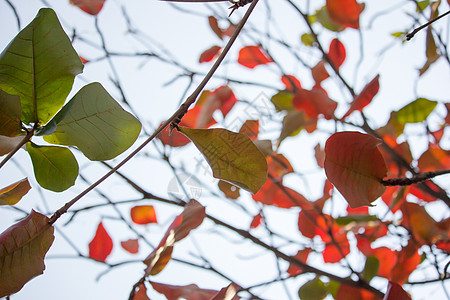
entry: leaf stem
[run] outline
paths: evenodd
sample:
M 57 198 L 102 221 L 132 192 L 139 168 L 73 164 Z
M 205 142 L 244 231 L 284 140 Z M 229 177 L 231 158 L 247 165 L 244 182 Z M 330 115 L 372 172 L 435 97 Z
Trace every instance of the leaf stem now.
M 67 212 L 70 207 L 114 173 L 132 158 L 139 152 L 170 124 L 175 121 L 181 121 L 182 116 L 186 113 L 190 105 L 194 103 L 196 99 L 223 60 L 242 29 L 259 0 L 254 0 L 239 23 L 233 35 L 228 42 L 223 51 L 202 81 L 195 90 L 178 109 L 171 117 L 167 120 L 149 137 L 131 153 L 118 164 L 90 186 L 83 191 L 55 212 L 50 218 L 49 223 L 51 226 L 62 215 Z

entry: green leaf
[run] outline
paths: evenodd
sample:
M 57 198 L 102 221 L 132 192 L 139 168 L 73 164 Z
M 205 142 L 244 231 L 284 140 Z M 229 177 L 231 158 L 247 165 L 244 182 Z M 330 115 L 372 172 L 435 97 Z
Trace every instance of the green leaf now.
M 353 222 L 364 223 L 366 223 L 372 221 L 378 220 L 377 216 L 373 215 L 347 215 L 349 216 L 344 216 L 336 218 L 335 220 L 336 224 L 341 225 L 347 225 Z
M 0 205 L 14 205 L 21 200 L 21 199 L 31 188 L 27 178 L 25 178 L 12 184 L 4 188 L 0 189 Z
M 188 137 L 196 146 L 205 157 L 212 169 L 214 177 L 227 181 L 239 187 L 256 194 L 266 181 L 267 177 L 267 162 L 264 156 L 247 135 L 240 133 L 236 133 L 223 129 L 192 129 L 181 126 L 180 131 Z
M 20 98 L 15 95 L 11 95 L 1 90 L 0 91 L 0 135 L 11 137 L 18 136 L 21 132 L 21 123 L 20 119 L 21 113 Z
M 293 104 L 294 93 L 287 91 L 281 91 L 274 95 L 273 95 L 270 101 L 273 103 L 277 111 L 283 111 L 281 110 L 290 111 L 295 111 Z
M 32 160 L 35 176 L 38 183 L 44 188 L 57 192 L 63 191 L 74 185 L 76 178 L 77 178 L 79 169 L 78 164 L 74 156 L 70 150 L 66 148 L 53 146 L 45 146 L 41 147 L 30 142 L 28 142 L 26 148 Z
M 328 294 L 325 284 L 321 281 L 319 277 L 315 277 L 315 278 L 307 282 L 301 287 L 300 288 L 298 292 L 299 298 L 302 300 L 320 300 L 325 298 Z
M 302 43 L 306 46 L 313 46 L 315 39 L 313 35 L 309 33 L 304 33 L 303 35 L 302 33 L 301 39 Z
M 54 11 L 48 8 L 42 8 L 33 21 L 16 36 L 0 56 L 0 88 L 7 93 L 20 96 L 22 111 L 22 121 L 27 124 L 36 123 L 44 124 L 60 109 L 72 87 L 75 75 L 82 73 L 83 65 L 71 44 L 69 39 L 62 28 Z
M 141 124 L 134 116 L 124 110 L 108 93 L 99 83 L 92 83 L 82 88 L 63 108 L 50 122 L 49 126 L 56 127 L 54 131 L 51 135 L 44 136 L 44 140 L 52 144 L 69 145 L 76 146 L 91 160 L 108 160 L 115 157 L 130 147 L 136 141 L 141 129 Z
M 45 268 L 44 261 L 45 255 L 52 244 L 54 239 L 54 228 L 48 224 L 49 218 L 34 211 L 32 211 L 25 219 L 13 225 L 0 234 L 0 298 L 17 292 L 30 280 L 34 277 L 42 274 Z
M 405 106 L 398 111 L 396 115 L 396 119 L 399 124 L 403 125 L 407 123 L 416 123 L 424 121 L 435 108 L 438 102 L 429 100 L 424 98 L 419 98 Z
M 362 277 L 368 281 L 366 282 L 370 282 L 378 273 L 380 262 L 376 257 L 372 256 L 368 256 L 365 263 L 364 269 L 362 273 Z

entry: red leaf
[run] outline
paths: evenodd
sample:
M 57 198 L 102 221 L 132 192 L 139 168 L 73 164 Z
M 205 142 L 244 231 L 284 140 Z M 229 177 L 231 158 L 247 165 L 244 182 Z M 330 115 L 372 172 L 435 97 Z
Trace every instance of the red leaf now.
M 389 278 L 393 268 L 395 265 L 397 260 L 397 256 L 396 252 L 395 252 L 390 249 L 386 247 L 381 247 L 373 249 L 372 255 L 376 257 L 378 259 L 379 263 L 378 276 L 386 278 Z
M 165 295 L 168 300 L 177 300 L 181 298 L 187 299 L 198 300 L 209 300 L 217 294 L 217 290 L 202 289 L 197 286 L 198 285 L 192 284 L 184 286 L 171 285 L 153 282 L 150 282 L 153 288 L 158 292 Z
M 113 242 L 111 238 L 103 226 L 102 222 L 100 222 L 97 229 L 94 237 L 89 244 L 89 257 L 93 259 L 98 261 L 105 262 L 107 257 L 109 256 L 112 251 L 113 247 Z
M 450 151 L 443 150 L 437 145 L 430 145 L 428 149 L 421 155 L 418 161 L 418 165 L 421 172 L 433 171 L 440 170 L 444 170 L 450 168 Z
M 319 216 L 317 212 L 313 209 L 306 209 L 308 210 L 303 209 L 299 214 L 298 221 L 298 228 L 299 230 L 302 234 L 304 236 L 313 239 L 316 234 L 316 221 Z
M 221 39 L 223 39 L 223 30 L 219 27 L 217 19 L 213 16 L 209 16 L 208 18 L 208 22 L 210 27 L 215 34 Z
M 397 252 L 397 262 L 391 273 L 390 280 L 395 282 L 402 283 L 407 280 L 410 274 L 416 269 L 419 264 L 421 260 L 421 256 L 418 252 L 418 247 L 411 238 L 408 243 L 402 250 Z
M 253 141 L 257 139 L 259 131 L 259 121 L 257 120 L 246 120 L 244 124 L 242 126 L 239 131 L 239 133 L 243 133 L 247 135 Z
M 225 85 L 226 86 L 221 86 L 212 92 L 213 93 L 211 94 L 216 96 L 220 104 L 219 108 L 225 118 L 237 101 L 237 99 L 235 95 L 230 87 Z
M 323 148 L 322 148 L 320 144 L 317 144 L 314 148 L 316 161 L 318 166 L 322 168 L 324 168 L 325 153 Z
M 346 51 L 344 45 L 337 39 L 333 39 L 330 44 L 328 55 L 332 63 L 338 70 L 345 60 L 346 56 Z
M 349 109 L 346 114 L 341 118 L 344 119 L 352 113 L 352 112 L 357 111 L 362 111 L 362 109 L 366 106 L 371 103 L 372 100 L 378 92 L 379 90 L 379 75 L 377 75 L 373 80 L 366 85 L 359 95 L 355 97 Z
M 325 61 L 323 60 L 321 60 L 312 68 L 311 69 L 312 76 L 317 86 L 320 86 L 321 82 L 325 80 L 330 77 L 330 76 L 325 67 Z
M 238 63 L 248 68 L 252 69 L 259 65 L 266 64 L 273 62 L 273 60 L 264 52 L 260 46 L 247 46 L 242 48 L 239 52 L 238 61 Z
M 389 282 L 388 287 L 385 296 L 382 300 L 411 300 L 411 298 L 409 294 L 398 284 L 394 282 L 390 281 Z
M 323 214 L 316 218 L 315 234 L 320 236 L 322 240 L 326 245 L 324 250 L 322 252 L 323 258 L 325 263 L 337 263 L 343 258 L 350 253 L 350 248 L 348 240 L 345 232 L 335 223 L 331 216 Z
M 390 187 L 386 187 L 386 191 L 381 197 L 382 199 L 392 212 L 394 213 L 399 209 L 401 204 L 406 200 L 407 193 L 405 192 L 406 188 L 405 187 L 401 187 L 389 186 Z
M 382 195 L 386 188 L 379 182 L 385 177 L 387 170 L 384 160 L 378 148 L 380 140 L 370 135 L 364 134 L 357 132 L 340 132 L 334 134 L 327 140 L 325 148 L 326 157 L 324 165 L 327 177 L 346 199 L 349 205 L 353 208 L 364 206 L 370 206 L 372 202 Z
M 294 258 L 301 262 L 306 263 L 310 252 L 312 251 L 311 248 L 304 248 L 306 249 L 301 250 L 300 249 L 294 257 Z M 294 276 L 302 273 L 302 268 L 294 264 L 290 263 L 287 272 L 289 275 Z
M 293 104 L 296 110 L 303 111 L 310 117 L 317 120 L 319 115 L 323 115 L 328 120 L 332 118 L 337 107 L 337 103 L 329 98 L 322 90 L 316 89 L 310 90 L 300 89 L 294 96 L 293 100 Z
M 327 0 L 326 5 L 330 19 L 335 23 L 343 27 L 348 27 L 358 29 L 359 27 L 359 17 L 364 8 L 364 5 L 356 2 L 356 0 Z
M 153 206 L 149 205 L 144 205 L 142 206 L 136 206 L 131 208 L 130 213 L 132 221 L 137 224 L 143 225 L 151 223 L 157 223 L 157 219 L 155 210 Z
M 285 85 L 287 90 L 291 91 L 295 91 L 302 88 L 300 81 L 294 76 L 292 75 L 283 75 L 281 78 L 282 83 Z
M 222 48 L 218 46 L 212 46 L 212 47 L 206 50 L 200 55 L 199 59 L 199 63 L 209 62 L 216 58 L 219 55 Z
M 260 213 L 255 216 L 254 217 L 250 225 L 250 228 L 256 228 L 260 225 L 262 220 L 262 216 L 261 213 Z
M 122 241 L 121 244 L 122 248 L 132 254 L 135 254 L 139 252 L 139 243 L 137 239 L 130 239 L 126 241 Z
M 92 15 L 97 15 L 103 7 L 105 0 L 70 0 L 70 4 L 77 6 L 85 12 Z
M 273 205 L 281 208 L 304 207 L 310 207 L 310 203 L 305 197 L 293 190 L 280 184 L 275 183 L 269 178 L 257 194 L 251 196 L 256 201 L 268 205 Z
M 367 215 L 369 213 L 368 208 L 367 206 L 364 206 L 356 208 L 352 208 L 349 206 L 348 205 L 347 210 L 348 215 Z

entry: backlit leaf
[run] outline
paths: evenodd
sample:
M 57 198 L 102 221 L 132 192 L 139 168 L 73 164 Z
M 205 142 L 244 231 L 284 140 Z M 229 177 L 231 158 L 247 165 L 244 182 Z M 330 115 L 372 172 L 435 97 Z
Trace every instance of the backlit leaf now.
M 48 224 L 49 218 L 32 210 L 26 218 L 10 227 L 0 234 L 0 298 L 17 292 L 30 280 L 36 276 L 42 274 L 45 268 L 44 261 L 45 255 L 52 244 L 54 239 L 54 228 Z
M 125 241 L 121 241 L 121 245 L 123 249 L 132 254 L 135 254 L 139 252 L 139 243 L 138 239 L 129 239 Z
M 7 93 L 0 90 L 0 135 L 11 137 L 18 136 L 21 132 L 21 120 L 20 122 L 21 113 L 20 98 L 15 95 L 10 95 Z
M 131 146 L 137 138 L 141 129 L 141 124 L 134 116 L 124 110 L 108 93 L 99 83 L 92 83 L 82 88 L 64 107 L 51 121 L 55 123 L 56 127 L 55 131 L 50 135 L 44 136 L 44 140 L 50 143 L 64 145 L 72 145 L 78 147 L 83 153 L 87 157 L 91 160 L 108 160 L 113 158 L 120 154 Z
M 320 9 L 321 10 L 316 11 L 316 15 L 315 15 L 318 22 L 325 28 L 331 31 L 337 32 L 341 32 L 346 28 L 332 21 L 330 17 L 329 13 L 326 7 L 325 6 Z
M 83 71 L 83 65 L 79 57 L 73 48 L 70 41 L 61 26 L 54 11 L 48 8 L 42 8 L 34 20 L 19 33 L 2 53 L 0 57 L 0 89 L 6 92 L 20 97 L 22 112 L 22 121 L 27 124 L 36 122 L 44 124 L 60 109 L 72 87 L 74 77 Z
M 346 114 L 341 118 L 345 119 L 348 116 L 353 112 L 356 111 L 360 111 L 369 104 L 370 104 L 373 99 L 378 92 L 379 90 L 379 75 L 377 75 L 373 80 L 366 85 L 359 95 L 356 96 L 351 104 L 350 108 L 349 109 Z
M 292 102 L 294 95 L 292 92 L 286 91 L 281 91 L 276 94 L 272 96 L 270 101 L 274 104 L 276 110 L 279 111 L 285 110 L 286 111 L 294 111 L 295 109 Z
M 450 151 L 444 150 L 438 146 L 430 145 L 428 149 L 423 153 L 418 160 L 418 166 L 422 173 L 423 172 L 441 170 L 450 169 Z
M 394 282 L 390 281 L 389 282 L 388 287 L 385 296 L 382 300 L 411 300 L 411 298 L 409 294 L 398 284 Z
M 302 87 L 300 82 L 295 76 L 291 75 L 283 75 L 281 78 L 282 83 L 285 85 L 287 90 L 295 92 L 296 89 L 301 89 Z
M 153 289 L 160 293 L 165 295 L 168 300 L 189 299 L 196 300 L 209 300 L 216 295 L 218 291 L 214 290 L 206 289 L 202 289 L 198 287 L 198 286 L 194 284 L 190 284 L 185 286 L 171 285 L 159 283 L 151 281 L 151 286 L 152 284 Z
M 431 101 L 427 99 L 423 98 L 419 98 L 408 104 L 399 110 L 396 115 L 396 119 L 399 124 L 416 123 L 424 121 L 434 109 L 437 105 L 437 101 Z
M 298 292 L 298 295 L 301 300 L 318 300 L 325 299 L 325 298 L 328 294 L 328 292 L 326 288 L 324 283 L 322 282 L 318 276 L 313 279 L 307 282 L 302 286 L 300 288 Z
M 107 257 L 109 256 L 112 251 L 113 247 L 113 242 L 111 238 L 101 222 L 100 222 L 98 226 L 94 237 L 89 244 L 89 257 L 93 259 L 98 261 L 105 262 Z
M 377 257 L 372 256 L 368 256 L 366 260 L 364 268 L 362 274 L 363 278 L 369 282 L 377 275 L 380 264 L 380 262 Z
M 27 178 L 25 178 L 1 189 L 0 190 L 0 205 L 14 205 L 21 200 L 21 199 L 31 188 Z
M 355 0 L 327 0 L 326 5 L 330 19 L 335 23 L 343 27 L 348 27 L 352 28 L 359 29 L 359 19 L 360 15 L 364 8 L 364 5 L 359 3 Z
M 421 261 L 421 257 L 418 251 L 418 247 L 416 244 L 416 242 L 410 239 L 407 245 L 403 247 L 400 251 L 397 251 L 397 261 L 396 265 L 392 268 L 392 272 L 390 278 L 391 281 L 399 283 L 402 283 L 407 280 L 409 276 L 417 267 Z
M 97 15 L 101 10 L 104 4 L 105 0 L 70 0 L 70 4 L 77 6 L 82 10 L 87 13 L 93 15 Z
M 203 52 L 202 53 L 199 58 L 199 63 L 209 62 L 213 60 L 219 55 L 222 48 L 218 46 L 215 45 L 208 49 Z
M 238 61 L 238 63 L 248 68 L 252 69 L 259 65 L 267 64 L 273 62 L 273 61 L 264 51 L 260 46 L 247 46 L 242 48 L 239 52 Z
M 254 195 L 251 197 L 256 201 L 266 205 L 272 205 L 280 208 L 305 207 L 309 207 L 310 203 L 304 196 L 290 188 L 284 186 L 280 183 L 275 183 L 270 177 L 260 190 Z
M 53 146 L 39 146 L 29 142 L 26 147 L 26 149 L 30 156 L 33 164 L 34 173 L 37 181 L 43 188 L 58 192 L 63 191 L 74 185 L 79 171 L 78 163 L 70 150 L 66 148 Z
M 293 99 L 293 104 L 296 110 L 306 112 L 307 116 L 313 119 L 318 119 L 319 115 L 323 115 L 325 119 L 329 120 L 334 117 L 334 112 L 337 107 L 337 103 L 329 98 L 324 91 L 318 89 L 308 90 L 302 89 L 298 90 Z
M 144 205 L 140 206 L 135 206 L 131 208 L 130 212 L 131 218 L 134 223 L 143 225 L 146 224 L 153 223 L 157 223 L 157 219 L 155 210 L 153 206 L 151 205 Z
M 325 62 L 324 60 L 320 60 L 315 66 L 311 68 L 311 70 L 312 76 L 316 84 L 316 85 L 320 85 L 322 81 L 323 81 L 330 77 L 330 76 L 325 66 Z
M 205 157 L 212 169 L 214 177 L 227 181 L 255 194 L 262 186 L 265 182 L 267 177 L 267 163 L 265 157 L 245 134 L 231 132 L 225 129 L 192 129 L 181 126 L 180 130 L 193 141 L 196 146 Z
M 324 166 L 327 177 L 330 181 L 341 193 L 352 208 L 363 206 L 370 206 L 372 202 L 382 195 L 386 188 L 379 182 L 385 177 L 387 170 L 384 160 L 378 148 L 381 141 L 375 137 L 357 132 L 340 132 L 332 135 L 326 142 L 325 151 L 326 154 Z
M 335 38 L 330 43 L 328 55 L 332 63 L 338 70 L 345 60 L 346 56 L 346 51 L 344 46 L 339 40 Z
M 240 129 L 239 132 L 240 133 L 246 134 L 252 141 L 257 139 L 259 131 L 259 120 L 246 120 Z
M 304 129 L 310 133 L 316 130 L 317 126 L 317 119 L 312 118 L 307 115 L 303 110 L 299 111 L 292 111 L 288 112 L 286 116 L 283 119 L 281 132 L 279 137 L 277 141 L 277 148 L 281 143 L 282 141 L 288 137 L 297 135 Z
M 306 264 L 307 260 L 308 257 L 312 250 L 311 248 L 306 248 L 302 250 L 299 250 L 295 256 L 293 257 L 297 260 Z M 288 269 L 287 268 L 287 273 L 292 276 L 294 276 L 302 273 L 302 268 L 296 265 L 297 264 L 290 263 Z

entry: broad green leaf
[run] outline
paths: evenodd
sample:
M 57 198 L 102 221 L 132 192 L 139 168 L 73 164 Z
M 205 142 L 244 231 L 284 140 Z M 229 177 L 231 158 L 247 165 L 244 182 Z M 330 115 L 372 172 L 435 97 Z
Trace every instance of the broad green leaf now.
M 399 124 L 403 125 L 407 123 L 416 123 L 424 121 L 435 108 L 438 102 L 429 100 L 424 98 L 419 98 L 414 101 L 408 104 L 399 110 L 396 114 L 396 119 Z
M 21 120 L 20 122 L 21 112 L 20 99 L 18 96 L 9 94 L 0 90 L 0 135 L 11 137 L 18 136 L 21 132 Z
M 327 141 L 325 147 L 325 159 L 324 166 L 327 178 L 339 191 L 344 197 L 352 208 L 363 206 L 370 206 L 372 202 L 382 195 L 386 189 L 381 180 L 387 175 L 387 168 L 384 160 L 378 147 L 380 140 L 370 135 L 364 134 L 357 132 L 340 132 L 332 135 Z
M 368 256 L 366 260 L 364 268 L 362 273 L 362 277 L 368 282 L 370 282 L 378 273 L 378 271 L 380 266 L 380 262 L 377 257 L 372 256 Z
M 263 186 L 267 178 L 267 162 L 264 156 L 247 135 L 240 133 L 236 133 L 223 129 L 192 129 L 181 126 L 180 131 L 193 141 L 196 146 L 205 157 L 212 169 L 214 177 L 220 179 L 227 181 L 254 194 Z
M 83 64 L 71 44 L 69 39 L 62 28 L 54 11 L 48 8 L 42 8 L 33 21 L 20 32 L 0 55 L 0 88 L 7 93 L 20 96 L 22 111 L 22 121 L 27 124 L 36 123 L 44 124 L 60 109 L 72 87 L 75 75 L 82 72 Z
M 71 145 L 78 147 L 83 153 L 87 157 L 91 160 L 108 160 L 115 157 L 130 147 L 136 141 L 141 129 L 141 124 L 134 116 L 124 110 L 108 93 L 99 83 L 92 83 L 82 88 L 63 108 L 49 123 L 57 125 L 54 131 L 51 135 L 44 136 L 44 140 L 52 144 Z
M 281 91 L 274 95 L 273 95 L 270 101 L 273 103 L 277 111 L 283 111 L 281 110 L 290 111 L 295 111 L 295 109 L 293 105 L 293 99 L 294 95 L 292 92 L 286 91 Z
M 354 222 L 359 222 L 366 223 L 372 221 L 378 220 L 377 216 L 373 215 L 347 215 L 349 216 L 344 216 L 336 218 L 335 220 L 336 224 L 341 225 L 347 225 Z
M 0 189 L 0 205 L 14 205 L 21 200 L 21 199 L 31 188 L 27 178 L 25 178 L 12 184 L 4 188 Z
M 45 255 L 52 244 L 54 239 L 54 228 L 48 224 L 49 218 L 32 210 L 26 218 L 10 227 L 0 234 L 0 298 L 17 292 L 30 280 L 34 277 L 42 274 L 45 268 L 44 261 Z
M 63 191 L 74 185 L 76 178 L 77 178 L 79 169 L 78 164 L 74 156 L 70 150 L 64 147 L 48 146 L 38 146 L 30 142 L 28 142 L 26 148 L 32 160 L 34 172 L 37 182 L 44 188 L 57 192 Z
M 298 292 L 299 298 L 302 300 L 320 300 L 325 298 L 328 294 L 325 284 L 321 281 L 319 277 L 315 277 L 315 278 L 307 282 L 301 287 L 300 288 Z

